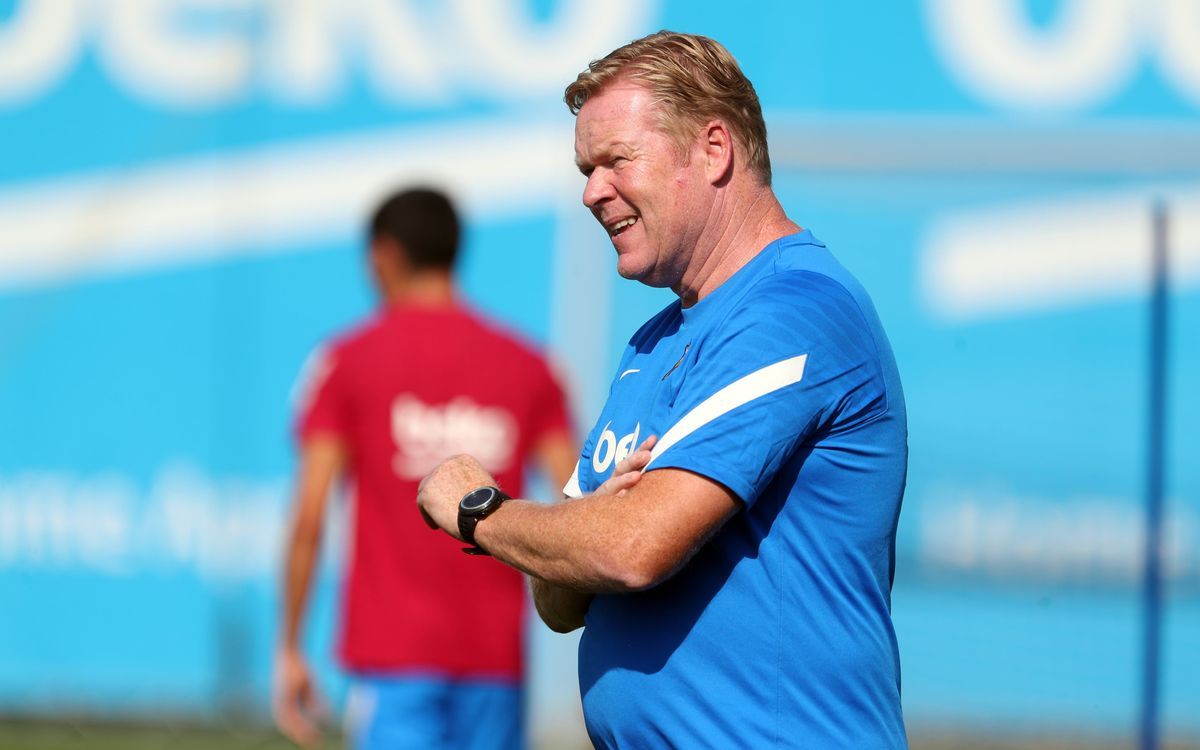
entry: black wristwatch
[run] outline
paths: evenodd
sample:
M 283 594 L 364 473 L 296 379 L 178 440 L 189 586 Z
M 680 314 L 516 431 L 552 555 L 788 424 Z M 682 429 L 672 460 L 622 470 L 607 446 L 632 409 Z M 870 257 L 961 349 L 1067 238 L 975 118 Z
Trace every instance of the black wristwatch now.
M 471 546 L 463 549 L 465 553 L 475 555 L 488 555 L 488 553 L 476 544 L 474 534 L 477 523 L 498 509 L 503 502 L 512 498 L 497 487 L 493 486 L 486 486 L 474 490 L 465 495 L 460 501 L 458 515 L 458 525 L 461 536 Z

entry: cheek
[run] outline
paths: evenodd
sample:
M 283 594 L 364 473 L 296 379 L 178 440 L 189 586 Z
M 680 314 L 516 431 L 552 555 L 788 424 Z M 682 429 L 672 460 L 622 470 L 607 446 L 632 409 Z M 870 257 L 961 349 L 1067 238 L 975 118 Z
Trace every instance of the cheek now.
M 676 221 L 680 221 L 694 209 L 696 201 L 697 192 L 694 184 L 687 179 L 681 178 L 673 181 L 669 197 L 666 198 L 668 209 Z

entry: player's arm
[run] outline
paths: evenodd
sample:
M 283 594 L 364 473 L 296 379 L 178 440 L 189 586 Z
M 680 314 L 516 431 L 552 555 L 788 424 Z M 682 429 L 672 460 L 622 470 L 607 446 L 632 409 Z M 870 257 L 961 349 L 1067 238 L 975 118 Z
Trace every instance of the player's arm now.
M 741 500 L 723 485 L 688 471 L 670 468 L 643 473 L 635 485 L 614 494 L 596 494 L 548 506 L 525 500 L 510 500 L 476 526 L 475 541 L 498 559 L 546 582 L 583 592 L 622 592 L 643 590 L 659 584 L 684 565 L 712 534 L 741 508 Z M 442 464 L 423 483 L 418 499 L 422 511 L 433 523 L 457 538 L 457 502 L 468 490 L 491 484 L 491 477 L 474 459 L 461 455 Z
M 332 489 L 344 466 L 345 454 L 341 441 L 335 437 L 318 434 L 304 442 L 301 452 L 285 560 L 283 591 L 283 615 L 279 648 L 276 659 L 275 718 L 281 731 L 299 744 L 310 745 L 318 739 L 318 731 L 312 716 L 317 707 L 317 696 L 310 671 L 301 646 L 301 630 L 317 559 L 319 555 L 327 503 Z
M 548 627 L 558 632 L 568 632 L 582 626 L 592 595 L 554 585 L 536 577 L 530 577 L 531 594 L 538 615 Z M 569 481 L 574 469 L 578 454 L 577 445 L 566 430 L 558 430 L 541 438 L 534 449 L 535 460 L 545 476 L 557 487 L 564 487 Z
M 534 603 L 539 615 L 546 625 L 557 632 L 566 633 L 583 626 L 593 595 L 588 592 L 580 591 L 549 582 L 539 578 L 530 577 Z M 617 465 L 611 478 L 598 489 L 596 494 L 604 495 L 621 493 L 635 485 L 640 479 L 641 471 L 650 460 L 651 450 L 657 440 L 656 436 L 650 436 L 634 451 Z M 565 485 L 570 475 L 561 482 Z

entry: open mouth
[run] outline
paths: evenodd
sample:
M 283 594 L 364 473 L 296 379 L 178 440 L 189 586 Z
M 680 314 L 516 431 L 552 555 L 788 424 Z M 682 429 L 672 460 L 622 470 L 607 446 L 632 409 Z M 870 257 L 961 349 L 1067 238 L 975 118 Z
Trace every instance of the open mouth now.
M 639 220 L 637 216 L 622 219 L 608 227 L 608 231 L 610 236 L 614 237 L 619 235 L 632 226 Z

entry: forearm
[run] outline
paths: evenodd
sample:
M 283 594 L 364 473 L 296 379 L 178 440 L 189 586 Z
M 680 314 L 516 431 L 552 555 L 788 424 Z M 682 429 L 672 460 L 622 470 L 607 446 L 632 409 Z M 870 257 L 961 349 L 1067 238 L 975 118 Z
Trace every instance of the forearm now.
M 531 576 L 530 581 L 532 597 L 539 616 L 550 629 L 560 633 L 566 633 L 583 626 L 593 595 L 559 586 Z
M 640 463 L 603 483 L 600 493 L 547 506 L 526 500 L 509 500 L 477 523 L 473 535 L 475 543 L 504 563 L 551 584 L 586 593 L 641 591 L 656 585 L 676 572 L 741 505 L 740 500 L 724 486 L 691 472 L 671 468 L 644 474 L 636 466 L 645 466 L 650 450 L 638 450 Z M 439 528 L 461 540 L 458 525 L 461 498 L 469 491 L 495 482 L 485 469 L 470 456 L 456 456 L 442 463 L 422 481 L 417 498 L 418 508 L 432 528 Z
M 313 575 L 320 546 L 320 531 L 297 526 L 291 534 L 285 566 L 283 589 L 283 614 L 281 638 L 281 646 L 286 649 L 300 649 L 300 634 L 308 600 Z
M 300 632 L 321 542 L 326 504 L 336 476 L 340 473 L 344 458 L 340 439 L 319 436 L 304 442 L 299 469 L 297 487 L 293 501 L 284 569 L 282 598 L 283 614 L 280 645 L 287 649 L 300 650 Z
M 584 593 L 633 591 L 648 587 L 656 581 L 647 579 L 642 553 L 647 550 L 646 544 L 639 544 L 637 512 L 627 496 L 604 495 L 581 498 L 548 505 L 525 500 L 510 500 L 476 527 L 475 540 L 495 558 L 547 583 Z

